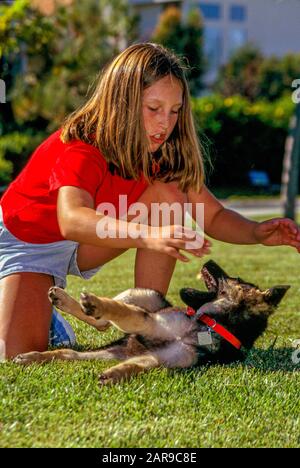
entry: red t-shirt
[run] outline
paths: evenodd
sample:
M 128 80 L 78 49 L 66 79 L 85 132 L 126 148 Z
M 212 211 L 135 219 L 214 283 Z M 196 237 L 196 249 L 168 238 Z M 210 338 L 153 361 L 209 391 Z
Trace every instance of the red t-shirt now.
M 11 183 L 1 200 L 4 224 L 14 236 L 25 242 L 41 244 L 64 240 L 58 225 L 57 214 L 57 203 L 58 189 L 63 186 L 74 186 L 85 190 L 90 193 L 94 200 L 96 209 L 101 202 L 110 202 L 115 206 L 117 217 L 119 213 L 119 195 L 127 195 L 128 206 L 139 198 L 148 185 L 142 175 L 140 180 L 128 180 L 116 175 L 112 175 L 108 169 L 108 165 L 100 151 L 93 146 L 77 140 L 65 144 L 61 141 L 60 136 L 61 131 L 57 131 L 44 141 L 35 151 L 27 164 L 15 181 Z

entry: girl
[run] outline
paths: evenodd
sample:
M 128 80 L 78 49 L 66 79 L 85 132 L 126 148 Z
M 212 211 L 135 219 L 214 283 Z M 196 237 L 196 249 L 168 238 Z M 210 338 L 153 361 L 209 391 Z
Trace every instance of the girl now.
M 183 70 L 176 56 L 159 45 L 144 43 L 131 46 L 119 55 L 104 71 L 93 95 L 84 106 L 69 116 L 61 129 L 53 134 L 39 146 L 22 172 L 10 186 L 1 200 L 2 220 L 0 226 L 0 339 L 5 345 L 5 355 L 10 358 L 32 350 L 43 351 L 47 349 L 52 310 L 46 292 L 54 283 L 64 287 L 67 273 L 89 278 L 103 265 L 130 248 L 137 248 L 135 264 L 135 286 L 152 288 L 166 294 L 177 260 L 188 261 L 182 250 L 199 257 L 209 253 L 210 244 L 206 239 L 202 245 L 197 234 L 173 218 L 167 226 L 161 221 L 149 232 L 149 220 L 138 226 L 119 209 L 119 195 L 127 196 L 128 206 L 137 201 L 148 209 L 149 217 L 156 203 L 191 203 L 194 219 L 198 203 L 204 203 L 204 231 L 215 239 L 238 244 L 290 245 L 300 250 L 300 234 L 296 225 L 289 219 L 277 219 L 259 223 L 248 220 L 222 206 L 203 184 L 204 175 L 202 158 L 191 113 L 189 93 Z M 116 220 L 108 216 L 108 225 L 115 228 L 115 234 L 107 237 L 99 235 L 98 222 L 104 220 L 104 212 L 96 212 L 96 208 L 104 202 L 112 204 L 116 209 Z M 139 236 L 126 235 L 130 223 L 131 227 L 139 228 Z M 196 242 L 191 250 L 189 242 L 192 238 Z

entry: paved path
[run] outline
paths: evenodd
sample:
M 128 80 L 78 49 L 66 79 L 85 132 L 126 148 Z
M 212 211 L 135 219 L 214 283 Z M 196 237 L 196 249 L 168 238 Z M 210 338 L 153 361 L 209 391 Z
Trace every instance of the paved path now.
M 282 205 L 279 199 L 262 199 L 257 200 L 236 200 L 238 201 L 230 200 L 222 200 L 222 203 L 225 207 L 230 208 L 245 216 L 268 215 L 283 215 L 283 210 Z M 297 213 L 300 213 L 300 199 L 298 199 L 297 204 Z

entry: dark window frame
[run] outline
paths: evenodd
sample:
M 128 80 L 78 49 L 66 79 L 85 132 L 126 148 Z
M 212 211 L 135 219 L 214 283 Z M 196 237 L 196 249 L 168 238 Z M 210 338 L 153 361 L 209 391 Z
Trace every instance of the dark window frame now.
M 232 4 L 231 6 L 230 4 L 229 16 L 230 20 L 234 22 L 237 22 L 242 23 L 246 21 L 247 21 L 247 7 L 246 5 L 236 4 Z
M 201 11 L 204 18 L 204 19 L 211 20 L 218 20 L 222 19 L 223 15 L 223 6 L 221 3 L 215 2 L 217 3 L 213 3 L 199 2 L 199 7 Z

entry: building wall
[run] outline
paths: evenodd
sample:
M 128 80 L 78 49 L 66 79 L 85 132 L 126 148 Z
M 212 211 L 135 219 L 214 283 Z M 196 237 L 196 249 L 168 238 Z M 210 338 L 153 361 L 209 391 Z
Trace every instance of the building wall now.
M 135 11 L 139 17 L 139 36 L 140 40 L 145 41 L 149 39 L 152 35 L 157 23 L 158 19 L 160 15 L 163 10 L 162 5 L 158 4 L 152 4 L 148 2 L 148 4 L 139 4 L 135 6 Z
M 138 14 L 140 19 L 139 28 L 139 36 L 140 40 L 146 41 L 150 39 L 153 33 L 158 21 L 160 15 L 164 9 L 171 5 L 175 5 L 181 8 L 184 0 L 129 0 L 129 4 L 130 4 L 134 7 L 134 11 Z
M 193 6 L 200 7 L 204 20 L 204 45 L 208 62 L 208 71 L 206 75 L 206 80 L 208 83 L 215 80 L 219 67 L 228 60 L 228 58 L 233 51 L 246 43 L 249 39 L 249 26 L 248 22 L 249 16 L 249 0 L 207 0 L 196 2 L 191 2 L 186 0 L 186 5 L 189 9 Z
M 300 0 L 208 0 L 193 2 L 185 0 L 185 8 L 191 8 L 192 4 L 201 8 L 205 25 L 205 46 L 209 61 L 209 71 L 206 78 L 208 82 L 214 81 L 219 66 L 227 61 L 233 51 L 247 42 L 251 42 L 257 45 L 266 56 L 274 55 L 281 56 L 289 52 L 300 52 Z
M 262 51 L 267 55 L 276 55 L 280 56 L 290 52 L 300 52 L 300 0 L 248 0 L 249 16 L 248 24 L 249 30 L 249 39 L 261 46 Z
M 219 66 L 227 61 L 231 53 L 237 48 L 249 41 L 257 45 L 266 56 L 273 55 L 281 56 L 289 52 L 300 52 L 300 0 L 201 0 L 197 1 L 191 0 L 184 0 L 177 2 L 182 9 L 184 15 L 193 7 L 199 7 L 204 17 L 205 31 L 205 48 L 209 63 L 209 70 L 206 79 L 209 83 L 215 79 Z M 137 5 L 141 18 L 141 39 L 148 39 L 151 35 L 151 29 L 154 29 L 160 13 L 170 2 L 155 0 L 129 0 L 132 4 Z

